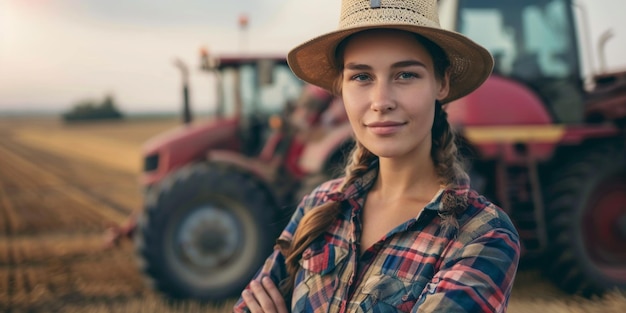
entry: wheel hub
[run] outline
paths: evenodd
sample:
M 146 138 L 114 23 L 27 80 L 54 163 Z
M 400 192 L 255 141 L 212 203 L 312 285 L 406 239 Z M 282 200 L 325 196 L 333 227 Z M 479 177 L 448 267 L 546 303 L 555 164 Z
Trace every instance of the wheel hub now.
M 197 209 L 192 213 L 187 216 L 182 224 L 177 237 L 180 251 L 182 259 L 189 263 L 198 267 L 207 268 L 216 267 L 229 261 L 237 252 L 239 245 L 241 236 L 236 218 L 230 213 L 227 210 L 211 206 L 204 206 Z
M 209 253 L 219 249 L 225 244 L 225 240 L 221 237 L 219 232 L 215 232 L 210 230 L 206 230 L 200 237 L 199 244 L 199 249 L 204 253 Z

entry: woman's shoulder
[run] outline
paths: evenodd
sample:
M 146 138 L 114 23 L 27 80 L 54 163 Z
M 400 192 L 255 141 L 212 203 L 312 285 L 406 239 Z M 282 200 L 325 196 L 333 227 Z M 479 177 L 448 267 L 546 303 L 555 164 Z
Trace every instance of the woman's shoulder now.
M 508 214 L 501 208 L 473 190 L 470 190 L 467 195 L 467 207 L 465 211 L 459 218 L 459 231 L 473 237 L 478 237 L 493 231 L 498 231 L 510 233 L 513 237 L 519 237 L 518 233 Z
M 313 208 L 325 203 L 329 201 L 337 201 L 341 196 L 341 189 L 343 182 L 343 177 L 340 178 L 332 179 L 324 182 L 314 188 L 311 192 L 306 195 L 302 201 L 305 208 L 305 210 Z

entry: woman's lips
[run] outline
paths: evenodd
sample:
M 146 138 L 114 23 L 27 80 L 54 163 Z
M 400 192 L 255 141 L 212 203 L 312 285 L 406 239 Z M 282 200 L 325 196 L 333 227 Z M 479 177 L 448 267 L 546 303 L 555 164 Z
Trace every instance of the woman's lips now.
M 367 123 L 365 126 L 373 133 L 377 135 L 390 135 L 396 133 L 406 124 L 402 122 L 388 121 L 381 121 L 377 122 Z

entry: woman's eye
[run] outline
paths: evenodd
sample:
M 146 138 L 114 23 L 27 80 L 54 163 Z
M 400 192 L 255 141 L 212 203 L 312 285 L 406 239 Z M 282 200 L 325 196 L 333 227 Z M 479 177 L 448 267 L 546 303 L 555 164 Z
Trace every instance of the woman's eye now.
M 356 81 L 365 81 L 369 80 L 369 76 L 365 74 L 356 74 L 351 77 L 351 80 Z
M 398 75 L 399 80 L 400 79 L 407 79 L 416 78 L 419 76 L 415 73 L 409 72 L 403 72 Z

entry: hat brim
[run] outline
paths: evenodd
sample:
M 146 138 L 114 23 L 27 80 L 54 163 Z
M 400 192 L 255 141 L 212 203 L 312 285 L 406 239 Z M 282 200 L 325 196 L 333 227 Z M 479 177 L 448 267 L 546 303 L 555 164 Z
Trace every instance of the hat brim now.
M 411 32 L 422 36 L 430 40 L 439 46 L 445 51 L 450 62 L 449 74 L 450 82 L 450 91 L 448 95 L 442 102 L 447 103 L 462 97 L 468 94 L 477 88 L 488 78 L 492 71 L 494 62 L 490 53 L 483 47 L 461 34 L 439 28 L 399 24 L 354 27 L 331 32 L 314 38 L 292 49 L 288 54 L 288 64 L 295 75 L 304 81 L 332 91 L 334 82 L 338 73 L 335 64 L 335 52 L 339 43 L 349 36 L 359 32 L 371 29 L 396 29 Z

